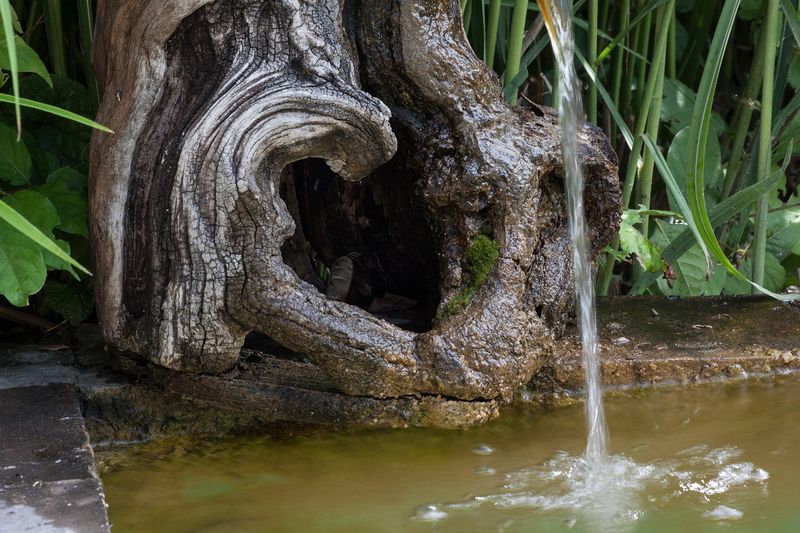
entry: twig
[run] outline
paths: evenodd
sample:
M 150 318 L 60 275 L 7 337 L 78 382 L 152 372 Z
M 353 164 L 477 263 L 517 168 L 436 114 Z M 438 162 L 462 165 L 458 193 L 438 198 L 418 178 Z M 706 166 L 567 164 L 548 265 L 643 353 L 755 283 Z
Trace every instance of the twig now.
M 0 305 L 0 317 L 22 325 L 35 327 L 45 331 L 53 330 L 60 325 L 34 315 L 5 306 Z
M 523 41 L 523 50 L 526 51 L 533 43 L 544 25 L 544 18 L 539 14 L 529 27 L 525 34 Z

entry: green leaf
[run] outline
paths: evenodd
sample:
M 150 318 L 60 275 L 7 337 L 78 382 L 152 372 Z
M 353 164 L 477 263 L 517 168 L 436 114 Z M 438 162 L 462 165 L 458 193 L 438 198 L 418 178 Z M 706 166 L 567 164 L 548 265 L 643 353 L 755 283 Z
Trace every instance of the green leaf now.
M 48 237 L 52 237 L 52 231 L 59 223 L 59 216 L 55 207 L 47 197 L 40 193 L 29 189 L 25 189 L 17 192 L 5 199 L 6 204 L 28 220 L 32 224 Z
M 779 209 L 768 214 L 767 239 L 767 245 L 773 252 L 779 260 L 782 260 L 790 254 L 800 250 L 800 207 L 786 209 Z
M 49 73 L 47 69 L 37 53 L 19 36 L 15 36 L 15 41 L 17 57 L 17 68 L 18 72 L 28 72 L 33 73 L 39 76 L 52 87 L 53 83 Z M 0 40 L 0 68 L 7 70 L 11 70 L 11 64 L 9 55 L 7 42 Z
M 17 14 L 13 7 L 11 9 L 11 14 L 14 31 L 19 34 L 23 33 L 23 29 L 19 21 L 18 15 Z
M 697 95 L 694 91 L 678 80 L 672 79 L 664 79 L 663 98 L 661 109 L 661 120 L 670 124 L 670 128 L 673 132 L 677 132 L 691 125 L 693 120 L 692 115 Z M 726 126 L 724 121 L 718 114 L 713 113 L 711 125 L 717 135 L 720 135 L 724 131 Z
M 653 272 L 662 272 L 662 267 L 660 253 L 660 249 L 655 245 L 633 226 L 627 223 L 621 223 L 619 233 L 620 249 L 626 258 L 627 256 L 634 255 L 637 261 L 646 271 Z
M 87 176 L 71 167 L 61 167 L 50 173 L 47 177 L 47 183 L 56 183 L 60 182 L 65 184 L 69 190 L 79 193 L 83 193 L 87 188 Z
M 37 188 L 37 190 L 46 196 L 51 201 L 58 213 L 61 222 L 56 226 L 59 230 L 64 232 L 83 236 L 88 238 L 88 230 L 87 203 L 85 199 L 80 193 L 69 190 L 67 184 L 61 181 L 57 181 L 48 183 Z
M 61 270 L 68 272 L 77 280 L 81 279 L 70 264 L 51 253 L 45 250 L 42 250 L 42 254 L 45 265 L 48 269 Z M 71 255 L 71 251 L 69 243 L 67 241 L 60 239 L 54 239 L 54 241 L 59 248 L 67 255 Z
M 30 179 L 32 163 L 30 154 L 26 146 L 21 140 L 17 141 L 17 134 L 15 130 L 5 124 L 0 123 L 0 180 L 14 186 L 18 186 L 28 184 Z
M 43 233 L 47 237 L 53 241 L 68 256 L 70 252 L 69 242 L 54 239 L 53 229 L 60 225 L 60 217 L 56 207 L 48 197 L 34 190 L 26 189 L 17 192 L 6 199 L 7 205 L 15 210 Z M 45 267 L 67 271 L 77 278 L 77 275 L 69 263 L 45 250 L 41 250 Z
M 29 295 L 34 294 L 41 289 L 45 281 L 47 273 L 40 247 L 32 246 L 29 239 L 0 219 L 0 294 L 6 297 L 11 304 L 20 307 L 27 305 Z
M 706 279 L 706 259 L 701 248 L 696 243 L 671 264 L 675 277 L 671 284 L 665 279 L 659 276 L 657 283 L 664 295 L 690 296 L 717 295 L 722 291 L 724 281 L 727 276 L 725 270 L 721 268 L 714 268 L 713 272 L 710 277 Z M 685 225 L 669 224 L 661 220 L 656 220 L 656 230 L 653 238 L 654 242 L 664 248 L 681 235 L 686 228 Z
M 688 193 L 687 181 L 688 171 L 685 165 L 689 158 L 689 127 L 679 131 L 670 144 L 666 160 L 672 174 L 684 195 Z M 721 177 L 720 166 L 721 157 L 720 152 L 720 147 L 717 136 L 712 133 L 709 137 L 706 148 L 704 171 L 704 180 L 707 188 L 713 188 L 719 186 Z M 668 189 L 668 198 L 670 207 L 674 210 L 679 209 L 671 192 Z
M 648 209 L 642 205 L 638 209 L 634 211 L 640 215 L 652 217 L 670 217 L 678 219 L 683 220 L 684 218 L 682 214 L 674 211 L 654 209 Z
M 779 292 L 783 289 L 786 278 L 786 273 L 780 262 L 773 254 L 767 253 L 765 259 L 764 288 L 773 292 Z M 751 283 L 746 281 L 752 277 L 752 260 L 747 257 L 741 264 L 738 269 L 742 276 L 742 279 L 738 279 L 732 276 L 729 276 L 724 286 L 723 293 L 729 295 L 746 295 L 751 293 Z
M 32 130 L 38 145 L 42 150 L 53 153 L 59 160 L 59 166 L 68 165 L 74 166 L 86 162 L 91 135 L 91 131 L 82 124 L 25 107 L 23 118 Z M 91 110 L 88 94 L 81 84 L 63 77 L 54 77 L 54 88 L 49 87 L 38 78 L 28 77 L 21 81 L 22 94 L 26 97 L 32 98 L 41 105 L 49 105 L 71 112 L 76 116 L 82 117 L 82 121 L 88 120 Z
M 91 315 L 94 309 L 94 297 L 91 285 L 84 283 L 72 282 L 65 284 L 49 281 L 45 283 L 43 304 L 51 310 L 59 314 L 73 325 L 78 325 Z
M 728 42 L 740 0 L 726 0 L 719 18 L 701 80 L 693 110 L 689 141 L 690 152 L 687 167 L 689 171 L 688 190 L 689 205 L 703 241 L 712 255 L 732 276 L 748 282 L 757 290 L 782 301 L 792 301 L 798 299 L 798 295 L 780 295 L 763 286 L 748 280 L 733 266 L 721 247 L 715 235 L 706 205 L 704 179 L 705 149 L 711 127 L 713 101 L 725 48 Z
M 4 202 L 0 200 L 0 218 L 26 238 L 40 246 L 85 273 L 91 275 L 89 271 L 66 254 L 53 240 L 43 233 L 33 224 Z M 28 242 L 28 248 L 32 244 Z
M 683 217 L 701 249 L 706 259 L 706 271 L 710 276 L 713 267 L 706 244 L 704 240 L 701 232 L 694 218 L 695 214 L 687 202 L 677 180 L 673 174 L 655 143 L 646 135 L 642 136 L 645 145 L 651 152 L 672 200 Z

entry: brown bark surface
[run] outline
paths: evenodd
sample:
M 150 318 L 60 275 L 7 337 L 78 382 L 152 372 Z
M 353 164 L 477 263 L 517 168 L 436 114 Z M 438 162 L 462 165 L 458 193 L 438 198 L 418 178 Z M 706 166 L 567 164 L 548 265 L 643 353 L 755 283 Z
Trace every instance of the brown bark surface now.
M 507 398 L 538 369 L 574 305 L 557 119 L 549 109 L 512 109 L 503 101 L 497 76 L 473 55 L 461 28 L 457 0 L 237 0 L 225 1 L 182 0 L 125 2 L 100 0 L 95 58 L 105 96 L 98 120 L 118 132 L 112 136 L 96 135 L 93 141 L 91 211 L 99 314 L 107 342 L 170 369 L 219 374 L 235 366 L 248 332 L 261 332 L 293 357 L 308 357 L 346 394 L 382 398 L 421 395 L 463 400 Z M 595 254 L 616 233 L 620 199 L 615 155 L 598 129 L 587 127 L 581 132 L 581 157 L 586 173 L 586 206 Z M 499 244 L 499 259 L 465 308 L 448 315 L 448 303 L 470 285 L 466 251 L 482 233 Z

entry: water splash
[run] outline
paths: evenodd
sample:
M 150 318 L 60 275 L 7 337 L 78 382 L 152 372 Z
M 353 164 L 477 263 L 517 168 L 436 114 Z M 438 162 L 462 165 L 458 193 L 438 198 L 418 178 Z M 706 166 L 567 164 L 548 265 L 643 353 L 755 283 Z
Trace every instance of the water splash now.
M 744 494 L 752 495 L 755 490 L 766 494 L 769 473 L 749 462 L 734 462 L 744 451 L 732 446 L 713 449 L 704 444 L 679 451 L 674 459 L 640 464 L 622 455 L 609 455 L 601 464 L 590 464 L 586 457 L 559 452 L 541 464 L 504 473 L 502 485 L 490 493 L 475 496 L 460 502 L 429 504 L 418 509 L 412 519 L 427 522 L 439 522 L 470 515 L 478 517 L 492 509 L 503 511 L 514 519 L 513 510 L 532 510 L 551 515 L 556 514 L 581 531 L 618 532 L 635 530 L 645 518 L 674 502 L 699 510 L 704 518 L 713 521 L 737 520 L 743 517 L 744 513 L 725 504 L 741 500 Z
M 578 155 L 579 121 L 583 115 L 580 85 L 574 65 L 574 38 L 572 30 L 572 0 L 537 0 L 550 35 L 558 68 L 558 105 L 562 136 L 562 151 L 565 174 L 565 185 L 573 250 L 573 266 L 581 332 L 587 396 L 586 411 L 588 431 L 586 453 L 586 459 L 590 465 L 600 465 L 606 460 L 608 435 L 605 419 L 600 378 L 594 291 L 583 197 L 584 178 Z

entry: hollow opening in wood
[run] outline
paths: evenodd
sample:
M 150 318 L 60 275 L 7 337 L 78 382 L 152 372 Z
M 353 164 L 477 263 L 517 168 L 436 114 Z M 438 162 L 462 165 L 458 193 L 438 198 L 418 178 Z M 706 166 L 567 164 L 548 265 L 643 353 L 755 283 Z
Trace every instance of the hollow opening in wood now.
M 415 188 L 416 176 L 400 163 L 391 161 L 359 182 L 349 182 L 334 173 L 321 159 L 305 159 L 292 164 L 285 170 L 281 180 L 280 193 L 296 224 L 295 234 L 282 246 L 283 259 L 303 279 L 331 298 L 357 306 L 404 329 L 420 332 L 430 330 L 439 301 L 438 267 L 435 243 L 424 205 Z

